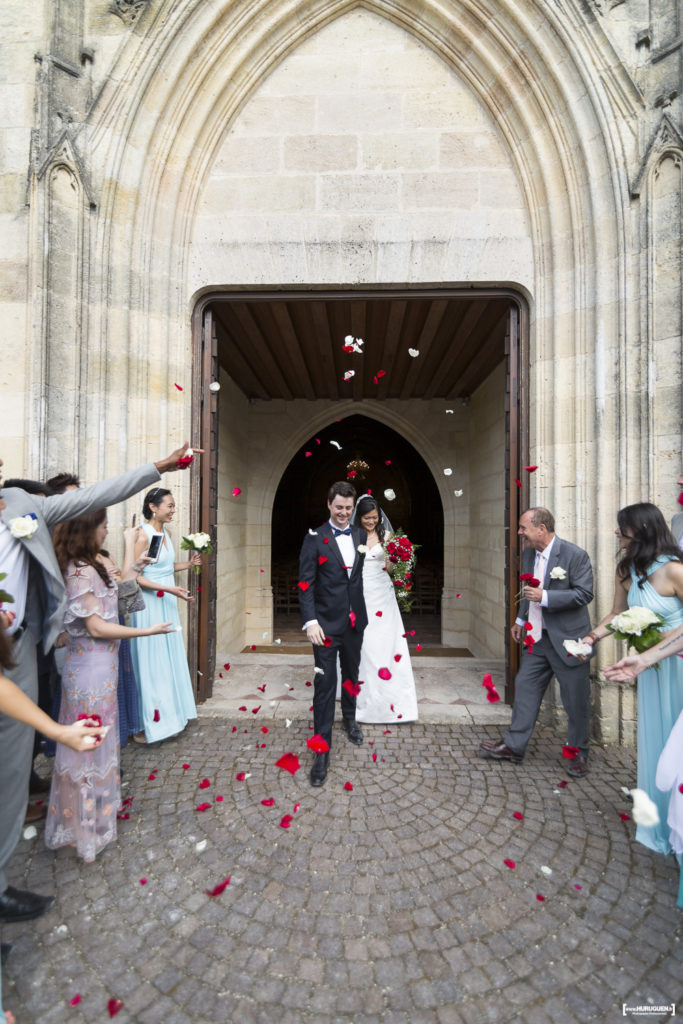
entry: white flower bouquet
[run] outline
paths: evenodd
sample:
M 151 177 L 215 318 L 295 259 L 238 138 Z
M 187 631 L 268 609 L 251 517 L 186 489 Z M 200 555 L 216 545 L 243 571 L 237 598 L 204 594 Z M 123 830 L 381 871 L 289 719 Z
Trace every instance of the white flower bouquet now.
M 196 552 L 200 554 L 207 554 L 213 552 L 213 547 L 210 536 L 206 533 L 202 532 L 182 536 L 181 546 L 181 550 Z M 195 573 L 201 572 L 201 567 L 197 565 L 194 568 Z
M 618 639 L 627 641 L 638 653 L 642 653 L 660 642 L 662 638 L 661 627 L 666 624 L 661 617 L 650 609 L 640 606 L 633 606 L 613 618 L 606 628 Z

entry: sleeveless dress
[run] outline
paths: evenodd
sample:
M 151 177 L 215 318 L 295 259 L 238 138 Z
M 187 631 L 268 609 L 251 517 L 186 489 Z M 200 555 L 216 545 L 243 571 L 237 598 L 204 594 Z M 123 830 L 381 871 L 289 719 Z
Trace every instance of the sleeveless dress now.
M 385 555 L 382 545 L 378 543 L 368 550 L 365 556 L 363 570 L 363 588 L 369 623 L 364 631 L 358 679 L 363 683 L 356 701 L 356 721 L 364 723 L 384 723 L 413 721 L 418 719 L 416 690 L 405 631 L 392 583 L 385 569 Z M 389 670 L 391 678 L 385 681 L 377 674 L 382 667 Z
M 182 731 L 189 720 L 197 717 L 182 631 L 131 639 L 131 656 L 138 687 L 140 715 L 147 742 L 158 742 Z M 180 626 L 177 596 L 165 593 L 159 598 L 154 590 L 141 588 L 146 608 L 131 615 L 131 626 L 142 628 L 165 622 Z M 174 571 L 175 551 L 170 537 L 165 530 L 165 542 L 161 547 L 158 561 L 145 567 L 142 576 L 159 586 L 175 586 Z M 150 541 L 155 532 L 149 524 L 143 524 L 142 528 Z
M 75 846 L 78 854 L 86 861 L 93 861 L 97 853 L 117 836 L 116 815 L 121 803 L 120 789 L 117 690 L 119 640 L 94 639 L 87 631 L 85 619 L 94 613 L 110 623 L 118 624 L 118 593 L 116 584 L 108 588 L 94 568 L 70 563 L 65 574 L 67 604 L 64 625 L 68 633 L 59 718 L 60 724 L 70 724 L 78 719 L 79 714 L 96 713 L 104 724 L 111 727 L 103 743 L 91 752 L 79 753 L 57 743 L 45 831 L 46 846 L 53 849 L 65 845 Z
M 637 681 L 638 722 L 637 727 L 638 759 L 637 786 L 644 790 L 657 806 L 660 822 L 655 826 L 638 825 L 636 831 L 637 841 L 660 853 L 667 854 L 671 852 L 670 829 L 667 823 L 669 795 L 656 788 L 656 776 L 658 761 L 673 728 L 683 708 L 683 660 L 675 656 L 662 660 L 658 671 L 653 667 L 641 673 Z M 632 584 L 628 592 L 628 605 L 647 607 L 661 616 L 665 620 L 664 632 L 683 624 L 683 603 L 676 596 L 666 597 L 659 594 L 647 579 L 641 589 L 637 582 L 637 574 L 631 569 Z M 647 570 L 647 577 L 673 559 L 668 556 L 659 556 Z

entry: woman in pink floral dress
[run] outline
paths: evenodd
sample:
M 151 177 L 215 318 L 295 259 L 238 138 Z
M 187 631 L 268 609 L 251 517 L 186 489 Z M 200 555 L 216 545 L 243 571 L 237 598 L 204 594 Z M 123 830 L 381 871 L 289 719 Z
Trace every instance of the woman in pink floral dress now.
M 98 718 L 102 724 L 111 727 L 101 745 L 89 753 L 78 754 L 62 745 L 57 747 L 48 808 L 45 837 L 48 848 L 72 845 L 85 861 L 93 861 L 99 851 L 116 837 L 116 817 L 121 805 L 117 697 L 119 639 L 126 637 L 135 637 L 167 632 L 173 627 L 168 622 L 144 629 L 121 626 L 118 619 L 118 590 L 100 555 L 107 533 L 106 509 L 58 525 L 53 538 L 56 554 L 64 575 L 68 603 L 64 623 L 68 636 L 66 658 L 62 679 L 62 697 L 59 720 L 62 725 L 77 721 L 79 717 Z

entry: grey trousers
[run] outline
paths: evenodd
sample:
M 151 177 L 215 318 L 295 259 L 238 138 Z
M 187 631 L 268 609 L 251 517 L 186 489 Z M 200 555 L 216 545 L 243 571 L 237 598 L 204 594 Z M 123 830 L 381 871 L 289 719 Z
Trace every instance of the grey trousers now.
M 590 716 L 590 664 L 586 662 L 570 667 L 561 659 L 544 632 L 541 640 L 536 642 L 531 653 L 523 653 L 522 664 L 515 681 L 515 695 L 511 723 L 504 742 L 513 751 L 523 754 L 534 729 L 543 697 L 553 675 L 558 679 L 562 702 L 568 717 L 568 728 L 567 743 L 578 748 L 584 756 L 588 755 Z
M 33 756 L 34 728 L 0 713 L 0 896 L 6 889 L 8 884 L 6 869 L 20 837 L 28 802 L 30 777 Z M 5 673 L 28 696 L 35 702 L 38 694 L 36 639 L 27 630 L 13 646 L 12 655 L 17 666 Z

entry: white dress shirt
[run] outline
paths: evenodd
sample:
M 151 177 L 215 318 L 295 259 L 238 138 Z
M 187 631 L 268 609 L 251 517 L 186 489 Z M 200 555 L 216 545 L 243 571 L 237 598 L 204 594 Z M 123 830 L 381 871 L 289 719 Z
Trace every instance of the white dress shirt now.
M 552 548 L 556 539 L 554 536 L 552 540 L 542 552 L 536 552 L 534 574 L 539 581 L 542 588 L 545 580 L 545 575 Z M 541 608 L 548 607 L 548 594 L 546 589 L 542 589 L 542 596 L 540 604 Z M 525 625 L 525 620 L 517 616 L 516 624 L 523 626 Z M 540 570 L 538 565 L 542 565 L 542 575 L 539 575 Z M 528 602 L 530 607 L 535 602 Z M 539 555 L 544 556 L 541 562 Z M 542 622 L 542 614 L 541 616 L 541 624 Z
M 10 636 L 19 628 L 24 619 L 25 614 L 29 571 L 29 555 L 20 541 L 12 536 L 11 532 L 5 523 L 0 520 L 0 572 L 5 573 L 6 577 L 0 584 L 0 589 L 4 590 L 12 596 L 13 604 L 5 603 L 3 610 L 15 612 L 15 618 L 11 626 L 6 630 Z

